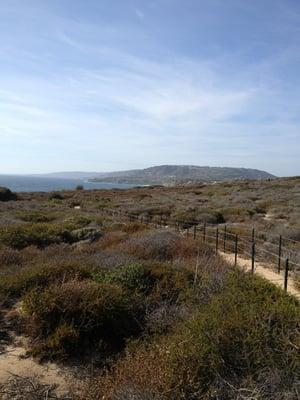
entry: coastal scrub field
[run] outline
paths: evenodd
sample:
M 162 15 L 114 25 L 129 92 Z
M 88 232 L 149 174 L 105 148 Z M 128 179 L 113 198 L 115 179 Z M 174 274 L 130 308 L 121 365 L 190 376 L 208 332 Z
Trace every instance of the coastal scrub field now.
M 65 191 L 57 193 L 20 193 L 0 203 L 0 362 L 10 374 L 0 373 L 0 399 L 42 399 L 51 398 L 89 400 L 105 399 L 114 400 L 218 399 L 297 400 L 300 392 L 300 306 L 296 299 L 259 277 L 251 275 L 231 266 L 201 239 L 182 235 L 170 225 L 160 226 L 160 219 L 235 224 L 241 230 L 253 225 L 269 239 L 280 233 L 295 241 L 300 239 L 300 206 L 299 201 L 300 179 L 282 179 L 270 181 L 248 181 L 201 186 L 169 188 L 153 187 L 125 190 Z M 25 360 L 44 374 L 31 375 L 31 370 L 14 369 Z M 23 357 L 11 364 L 9 354 L 18 346 L 24 349 Z M 55 367 L 63 381 L 61 388 L 48 370 Z M 140 217 L 140 221 L 131 221 L 125 216 L 126 212 Z

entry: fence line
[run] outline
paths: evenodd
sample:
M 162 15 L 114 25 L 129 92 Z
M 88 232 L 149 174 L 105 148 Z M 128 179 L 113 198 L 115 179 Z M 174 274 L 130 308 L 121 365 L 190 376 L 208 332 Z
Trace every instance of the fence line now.
M 131 221 L 138 221 L 147 224 L 154 224 L 156 228 L 161 227 L 171 227 L 180 232 L 184 235 L 185 230 L 186 236 L 190 236 L 194 239 L 200 238 L 205 242 L 214 246 L 216 252 L 223 251 L 226 253 L 234 254 L 234 264 L 236 265 L 239 256 L 247 256 L 251 262 L 251 272 L 255 273 L 255 265 L 257 261 L 263 262 L 269 265 L 273 264 L 275 271 L 279 274 L 284 267 L 284 288 L 287 292 L 289 273 L 292 271 L 291 266 L 293 266 L 293 271 L 300 270 L 300 264 L 290 259 L 294 256 L 300 257 L 300 242 L 292 239 L 289 239 L 280 235 L 278 238 L 278 244 L 259 238 L 257 238 L 257 231 L 252 227 L 251 236 L 240 234 L 241 228 L 235 226 L 204 223 L 197 221 L 169 220 L 161 215 L 156 215 L 157 218 L 151 218 L 130 213 L 123 213 L 118 210 L 106 210 L 113 215 L 118 214 L 127 217 Z M 299 250 L 295 248 L 291 249 L 286 246 L 285 241 L 291 242 L 295 245 L 299 245 Z M 273 246 L 274 252 L 263 247 Z M 233 233 L 234 229 L 238 229 L 238 233 Z

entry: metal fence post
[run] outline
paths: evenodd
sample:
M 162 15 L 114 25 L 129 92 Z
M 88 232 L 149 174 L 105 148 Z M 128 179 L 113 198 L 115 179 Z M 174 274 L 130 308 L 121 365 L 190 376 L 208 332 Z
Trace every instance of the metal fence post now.
M 281 263 L 282 247 L 282 237 L 280 234 L 279 241 L 278 256 L 278 273 L 280 273 L 281 269 Z
M 194 241 L 196 238 L 197 231 L 197 227 L 195 224 L 194 226 L 194 231 L 193 235 Z
M 216 231 L 216 254 L 218 254 L 218 250 L 219 238 L 219 229 L 217 226 Z
M 251 270 L 252 274 L 254 274 L 255 262 L 255 241 L 253 241 L 252 246 L 252 255 L 251 266 Z
M 238 249 L 238 236 L 236 233 L 235 238 L 235 266 L 237 266 Z
M 289 260 L 290 259 L 286 258 L 285 265 L 284 283 L 284 290 L 287 291 L 288 280 L 289 264 Z

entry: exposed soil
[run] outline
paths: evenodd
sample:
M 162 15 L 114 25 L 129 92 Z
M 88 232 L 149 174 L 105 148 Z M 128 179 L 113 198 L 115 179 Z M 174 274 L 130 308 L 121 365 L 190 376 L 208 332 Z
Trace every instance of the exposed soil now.
M 284 272 L 278 273 L 273 271 L 262 264 L 255 262 L 255 273 L 256 273 L 269 281 L 279 287 L 284 288 Z M 296 287 L 292 276 L 290 274 L 288 281 L 287 292 L 295 297 L 300 300 L 300 291 Z M 243 258 L 239 256 L 238 259 L 238 266 L 246 271 L 251 271 L 251 260 Z M 221 256 L 233 265 L 235 257 L 234 254 L 227 254 L 220 252 Z
M 12 386 L 12 383 L 16 385 L 32 385 L 32 391 L 34 387 L 41 392 L 43 384 L 49 391 L 55 388 L 56 395 L 65 398 L 69 392 L 72 381 L 72 375 L 69 369 L 61 367 L 54 363 L 40 363 L 32 357 L 27 355 L 27 340 L 24 336 L 12 334 L 10 316 L 11 311 L 2 313 L 0 328 L 0 399 L 5 398 L 15 399 L 12 392 L 11 397 L 3 397 L 6 392 L 4 389 Z M 14 312 L 20 307 L 15 305 Z M 31 382 L 34 378 L 35 385 Z

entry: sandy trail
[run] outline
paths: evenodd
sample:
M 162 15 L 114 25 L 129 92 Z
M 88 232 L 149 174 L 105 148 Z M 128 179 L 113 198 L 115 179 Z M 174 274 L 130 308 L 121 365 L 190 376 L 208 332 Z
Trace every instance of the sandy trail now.
M 63 394 L 68 392 L 68 386 L 66 376 L 59 367 L 52 363 L 40 364 L 30 357 L 26 357 L 25 347 L 14 343 L 6 347 L 4 352 L 0 354 L 0 384 L 5 383 L 13 374 L 21 377 L 30 378 L 36 377 L 39 382 L 51 385 L 57 385 L 58 387 L 57 394 Z
M 54 363 L 41 363 L 26 354 L 26 349 L 28 349 L 28 344 L 26 338 L 22 336 L 18 336 L 11 333 L 9 318 L 8 316 L 11 311 L 7 311 L 4 315 L 1 325 L 2 332 L 5 331 L 10 332 L 11 336 L 8 341 L 2 340 L 0 334 L 0 385 L 5 385 L 8 380 L 14 376 L 25 378 L 34 378 L 42 384 L 50 385 L 54 385 L 57 387 L 56 392 L 59 396 L 65 395 L 71 386 L 72 378 L 72 374 L 67 368 L 63 368 Z M 13 309 L 16 310 L 20 308 L 19 305 Z
M 255 273 L 256 273 L 277 286 L 284 288 L 284 272 L 279 273 L 275 272 L 261 264 L 262 263 L 255 262 Z M 295 297 L 300 301 L 300 291 L 297 289 L 294 281 L 292 275 L 289 275 L 288 279 L 288 283 L 287 292 Z M 251 271 L 251 260 L 243 258 L 239 256 L 238 259 L 238 266 L 246 271 Z M 234 254 L 229 254 L 220 252 L 221 256 L 229 262 L 229 263 L 234 264 L 235 257 Z

